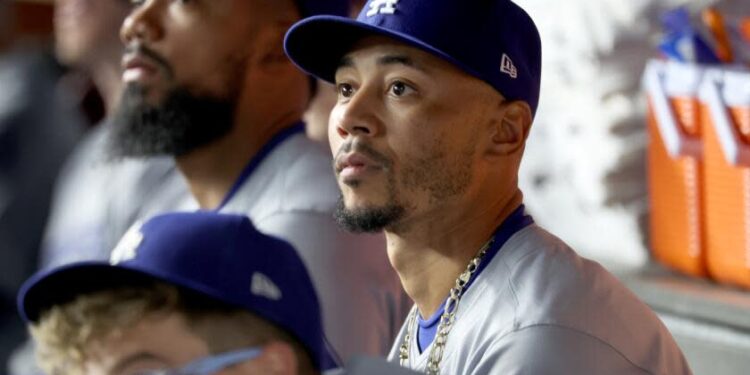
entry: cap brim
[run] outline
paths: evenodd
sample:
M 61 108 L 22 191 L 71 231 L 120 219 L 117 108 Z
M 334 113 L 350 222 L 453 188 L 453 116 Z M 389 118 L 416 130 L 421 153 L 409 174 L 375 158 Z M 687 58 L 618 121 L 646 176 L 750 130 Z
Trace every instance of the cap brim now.
M 324 340 L 323 346 L 321 349 L 319 363 L 315 362 L 319 366 L 319 370 L 323 372 L 337 369 L 342 367 L 343 362 L 327 339 L 324 334 Z
M 292 26 L 286 35 L 284 45 L 286 53 L 299 68 L 311 75 L 331 83 L 335 83 L 335 74 L 343 58 L 360 39 L 369 36 L 384 36 L 431 53 L 457 66 L 469 74 L 480 76 L 475 70 L 458 61 L 445 52 L 409 35 L 388 29 L 364 23 L 348 18 L 336 16 L 315 16 L 303 20 Z
M 163 281 L 160 277 L 140 271 L 118 266 L 114 266 L 104 262 L 81 262 L 36 274 L 24 284 L 19 292 L 18 299 L 19 314 L 27 322 L 38 322 L 42 313 L 54 306 L 70 302 L 80 295 L 123 286 L 131 286 L 148 285 L 156 281 Z
M 163 282 L 210 296 L 216 295 L 215 291 L 209 289 L 204 286 L 186 279 L 164 273 L 160 270 L 150 270 L 142 268 L 132 268 L 125 264 L 115 265 L 100 261 L 80 262 L 37 273 L 25 283 L 19 291 L 18 300 L 19 313 L 26 322 L 37 323 L 43 312 L 55 306 L 73 301 L 77 296 L 120 287 L 130 287 L 151 286 L 155 282 Z

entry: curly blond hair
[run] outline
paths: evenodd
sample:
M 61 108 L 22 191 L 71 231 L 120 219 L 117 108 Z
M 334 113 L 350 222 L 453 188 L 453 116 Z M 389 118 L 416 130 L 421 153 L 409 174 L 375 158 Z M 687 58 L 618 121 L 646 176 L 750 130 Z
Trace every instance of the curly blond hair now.
M 36 354 L 40 366 L 48 375 L 84 375 L 84 363 L 90 359 L 87 353 L 95 342 L 120 335 L 146 318 L 177 313 L 185 317 L 192 333 L 204 340 L 212 353 L 219 353 L 244 347 L 262 345 L 273 340 L 280 340 L 291 344 L 297 354 L 301 374 L 315 373 L 308 353 L 296 340 L 285 331 L 245 310 L 225 305 L 200 295 L 163 283 L 154 283 L 153 285 L 112 289 L 81 295 L 70 302 L 55 306 L 42 313 L 38 323 L 31 326 L 30 331 L 37 344 Z

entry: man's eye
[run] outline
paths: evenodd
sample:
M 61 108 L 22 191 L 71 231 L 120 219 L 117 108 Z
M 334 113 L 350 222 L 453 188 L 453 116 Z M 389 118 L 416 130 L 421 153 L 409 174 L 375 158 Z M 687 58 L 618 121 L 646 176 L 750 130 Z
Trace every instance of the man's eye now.
M 408 94 L 414 90 L 411 86 L 401 81 L 395 81 L 395 82 L 391 84 L 389 91 L 394 95 L 398 97 L 400 97 Z
M 352 97 L 354 93 L 354 89 L 352 85 L 346 83 L 342 83 L 337 86 L 338 95 L 341 97 L 346 98 L 350 98 Z

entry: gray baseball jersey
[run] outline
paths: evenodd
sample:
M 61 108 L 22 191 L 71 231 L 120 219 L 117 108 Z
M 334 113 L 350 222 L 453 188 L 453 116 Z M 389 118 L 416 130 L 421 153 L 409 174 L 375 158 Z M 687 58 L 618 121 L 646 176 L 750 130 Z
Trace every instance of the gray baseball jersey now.
M 401 287 L 400 282 L 387 257 L 383 235 L 353 235 L 339 228 L 332 216 L 340 194 L 334 178 L 330 151 L 326 147 L 308 139 L 300 127 L 283 132 L 268 144 L 247 168 L 219 211 L 248 215 L 260 231 L 289 241 L 299 252 L 309 270 L 320 299 L 324 316 L 325 331 L 331 343 L 345 361 L 355 354 L 382 356 L 386 354 L 411 304 Z
M 387 362 L 384 358 L 380 357 L 379 358 L 371 357 L 357 356 L 348 362 L 345 368 L 341 368 L 323 372 L 323 375 L 420 375 L 421 373 L 407 369 L 392 363 Z
M 41 263 L 44 269 L 80 261 L 108 259 L 111 250 L 134 222 L 157 214 L 181 209 L 194 204 L 186 183 L 177 170 L 173 159 L 164 157 L 141 159 L 108 160 L 108 139 L 112 125 L 104 122 L 89 132 L 67 161 L 56 185 L 54 199 L 43 242 Z
M 653 312 L 600 265 L 580 257 L 560 240 L 533 223 L 509 239 L 465 293 L 458 308 L 455 323 L 449 335 L 441 365 L 441 374 L 492 374 L 503 375 L 526 374 L 691 374 L 689 367 L 671 335 Z M 431 345 L 419 354 L 416 342 L 416 335 L 412 335 L 409 367 L 419 370 L 425 369 Z M 408 325 L 404 324 L 389 356 L 389 361 L 398 362 L 398 351 Z

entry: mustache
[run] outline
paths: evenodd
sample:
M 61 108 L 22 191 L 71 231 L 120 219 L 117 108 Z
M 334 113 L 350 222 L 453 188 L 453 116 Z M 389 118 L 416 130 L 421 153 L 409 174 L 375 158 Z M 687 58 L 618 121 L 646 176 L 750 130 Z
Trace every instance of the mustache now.
M 355 152 L 360 153 L 378 164 L 385 169 L 390 169 L 393 164 L 390 158 L 374 149 L 372 146 L 359 139 L 354 139 L 344 143 L 338 150 L 334 159 L 334 168 L 335 166 L 335 161 L 347 154 L 351 152 Z
M 126 46 L 124 53 L 126 55 L 130 55 L 130 54 L 142 56 L 150 60 L 154 63 L 160 68 L 166 72 L 169 77 L 173 77 L 174 70 L 169 62 L 165 58 L 155 51 L 143 45 L 143 44 L 138 43 Z

